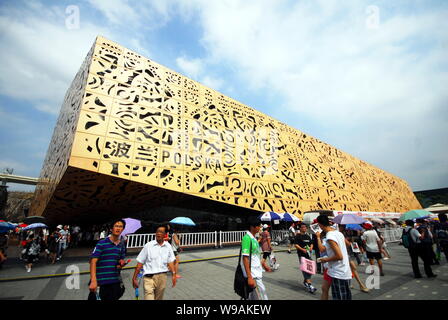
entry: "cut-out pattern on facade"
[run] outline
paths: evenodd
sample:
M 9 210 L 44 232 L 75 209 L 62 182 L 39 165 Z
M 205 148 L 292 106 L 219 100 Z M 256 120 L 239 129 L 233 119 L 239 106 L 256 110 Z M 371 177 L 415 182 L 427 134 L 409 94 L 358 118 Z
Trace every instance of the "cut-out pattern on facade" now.
M 335 148 L 160 65 L 102 37 L 98 37 L 66 96 L 41 175 L 42 183 L 38 186 L 33 207 L 34 214 L 44 214 L 47 207 L 68 209 L 76 203 L 83 203 L 92 208 L 109 203 L 107 186 L 99 187 L 100 183 L 91 177 L 89 172 L 117 178 L 124 186 L 131 182 L 146 186 L 152 190 L 170 190 L 261 211 L 289 212 L 299 215 L 305 211 L 319 209 L 355 211 L 378 211 L 399 212 L 421 207 L 406 182 Z M 68 167 L 79 169 L 77 177 L 86 191 L 73 187 L 66 173 Z M 133 196 L 127 192 L 116 200 L 125 202 Z M 91 201 L 99 204 L 92 207 Z

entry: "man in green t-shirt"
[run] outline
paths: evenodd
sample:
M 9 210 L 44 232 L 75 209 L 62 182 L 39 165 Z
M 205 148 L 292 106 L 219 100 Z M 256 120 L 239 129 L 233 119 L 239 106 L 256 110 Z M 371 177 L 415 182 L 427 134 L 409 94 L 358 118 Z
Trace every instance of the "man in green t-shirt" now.
M 267 271 L 271 271 L 266 266 L 261 264 L 260 256 L 261 250 L 258 242 L 255 237 L 261 228 L 260 221 L 257 217 L 250 217 L 248 222 L 249 226 L 249 230 L 242 240 L 242 266 L 244 276 L 247 277 L 249 286 L 254 289 L 249 295 L 248 300 L 268 300 L 265 287 L 262 281 L 262 276 L 263 268 Z M 251 260 L 249 262 L 249 256 L 251 256 Z

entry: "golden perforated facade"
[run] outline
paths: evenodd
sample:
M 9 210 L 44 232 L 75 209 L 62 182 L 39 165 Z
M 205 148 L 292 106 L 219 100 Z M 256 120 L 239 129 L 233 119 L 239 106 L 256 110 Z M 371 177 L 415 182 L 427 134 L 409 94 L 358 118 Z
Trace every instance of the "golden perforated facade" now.
M 199 197 L 260 211 L 290 212 L 299 215 L 306 211 L 319 209 L 355 211 L 374 211 L 401 212 L 421 207 L 405 181 L 318 140 L 205 86 L 102 37 L 98 37 L 66 95 L 41 174 L 32 208 L 32 215 L 69 215 L 73 213 L 124 210 L 131 212 L 140 208 L 174 202 L 183 197 Z

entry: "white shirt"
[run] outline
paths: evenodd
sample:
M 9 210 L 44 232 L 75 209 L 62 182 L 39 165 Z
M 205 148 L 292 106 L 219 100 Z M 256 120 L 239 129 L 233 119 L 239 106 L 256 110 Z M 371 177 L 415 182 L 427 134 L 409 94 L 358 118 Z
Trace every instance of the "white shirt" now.
M 374 230 L 369 230 L 365 232 L 364 233 L 361 238 L 366 241 L 366 250 L 369 252 L 376 253 L 380 252 L 379 248 L 378 247 L 378 243 L 376 242 L 380 241 L 380 239 L 376 231 Z
M 163 245 L 159 245 L 155 239 L 146 244 L 139 254 L 137 258 L 136 257 L 137 262 L 143 264 L 144 275 L 160 273 L 169 271 L 167 264 L 176 261 L 173 250 L 171 246 L 168 242 L 164 241 Z
M 327 256 L 331 258 L 336 254 L 332 249 L 330 243 L 330 239 L 337 243 L 341 251 L 343 256 L 343 260 L 331 261 L 328 262 L 328 275 L 333 278 L 345 280 L 349 280 L 352 279 L 352 273 L 350 267 L 348 254 L 347 249 L 345 243 L 345 237 L 341 232 L 337 231 L 331 231 L 326 234 L 326 240 L 327 240 L 325 244 Z
M 61 233 L 61 238 L 60 242 L 62 243 L 66 243 L 66 242 L 68 239 L 69 231 L 67 230 L 63 230 L 65 229 L 59 231 L 60 235 Z

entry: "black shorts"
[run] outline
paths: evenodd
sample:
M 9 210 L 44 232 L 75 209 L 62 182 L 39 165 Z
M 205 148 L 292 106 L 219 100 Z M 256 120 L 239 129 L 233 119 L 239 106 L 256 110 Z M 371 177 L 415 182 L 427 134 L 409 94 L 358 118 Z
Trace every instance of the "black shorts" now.
M 373 259 L 380 260 L 382 259 L 381 253 L 379 252 L 372 252 L 366 251 L 366 254 L 368 259 L 372 259 L 373 261 Z
M 109 301 L 113 301 L 118 300 L 120 299 L 124 292 L 124 286 L 121 286 L 121 283 L 117 282 L 117 283 L 108 284 L 104 285 L 100 285 L 99 294 L 101 300 Z
M 37 255 L 28 255 L 27 258 L 27 263 L 29 264 L 33 263 L 33 262 L 37 257 Z
M 271 252 L 263 252 L 263 259 L 267 259 L 271 254 Z

